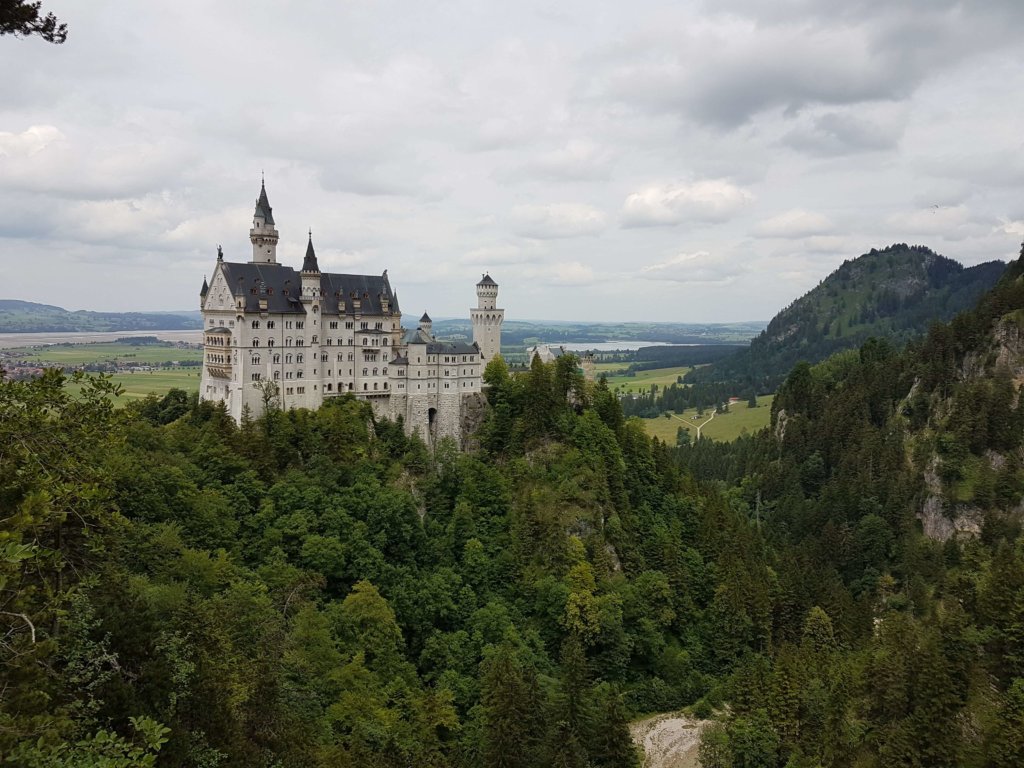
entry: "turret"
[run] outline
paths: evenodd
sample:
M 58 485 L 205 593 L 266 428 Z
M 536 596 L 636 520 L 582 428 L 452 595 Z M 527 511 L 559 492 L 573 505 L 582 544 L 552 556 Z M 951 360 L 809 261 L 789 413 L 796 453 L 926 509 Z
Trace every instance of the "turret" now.
M 279 239 L 265 187 L 265 183 L 261 183 L 261 191 L 257 200 L 254 214 L 253 225 L 250 231 L 250 240 L 253 246 L 253 257 L 251 263 L 266 264 L 276 264 L 276 247 Z
M 319 300 L 321 285 L 321 274 L 312 242 L 310 229 L 309 238 L 301 272 L 302 290 L 302 301 L 308 301 Z
M 496 303 L 498 292 L 498 285 L 486 272 L 476 286 L 476 292 L 478 299 L 478 307 L 470 310 L 473 329 L 473 340 L 480 350 L 482 359 L 485 363 L 501 353 L 501 328 L 504 317 L 504 310 L 496 307 Z
M 432 328 L 432 321 L 428 314 L 425 311 L 419 322 L 419 327 L 430 336 L 433 337 Z
M 492 310 L 496 308 L 496 300 L 498 292 L 498 285 L 486 272 L 482 277 L 481 281 L 476 284 L 476 292 L 478 299 L 478 308 Z

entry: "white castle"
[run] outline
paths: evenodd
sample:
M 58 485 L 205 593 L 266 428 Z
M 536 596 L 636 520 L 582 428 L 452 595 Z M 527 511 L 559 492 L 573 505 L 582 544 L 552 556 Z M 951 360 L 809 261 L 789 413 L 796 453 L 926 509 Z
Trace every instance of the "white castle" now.
M 482 369 L 500 350 L 504 310 L 497 307 L 498 284 L 485 273 L 476 287 L 478 307 L 470 309 L 474 343 L 436 340 L 430 318 L 425 312 L 415 330 L 403 329 L 397 292 L 392 289 L 386 270 L 378 276 L 320 272 L 310 233 L 301 273 L 277 262 L 278 234 L 264 184 L 256 204 L 250 238 L 253 258 L 247 263 L 225 261 L 220 246 L 211 280 L 204 280 L 199 298 L 204 330 L 204 359 L 199 398 L 224 404 L 236 422 L 241 420 L 244 410 L 257 417 L 272 398 L 284 409 L 319 407 L 326 399 L 348 393 L 369 401 L 378 415 L 403 420 L 408 433 L 417 432 L 430 442 L 441 437 L 462 438 L 465 412 L 480 400 Z

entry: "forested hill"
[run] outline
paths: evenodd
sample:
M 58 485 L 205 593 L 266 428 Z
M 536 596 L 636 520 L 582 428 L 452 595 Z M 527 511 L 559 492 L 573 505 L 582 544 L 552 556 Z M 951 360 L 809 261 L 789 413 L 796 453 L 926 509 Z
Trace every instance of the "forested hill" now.
M 170 313 L 159 313 L 71 311 L 55 306 L 17 300 L 0 300 L 0 333 L 88 332 L 150 330 L 189 330 L 202 328 L 199 312 L 178 314 Z
M 704 479 L 726 480 L 765 537 L 772 578 L 773 643 L 740 662 L 730 681 L 731 714 L 707 736 L 708 766 L 959 766 L 965 768 L 1009 768 L 1024 763 L 1024 251 L 974 309 L 932 329 L 900 352 L 883 340 L 873 340 L 812 367 L 803 362 L 790 373 L 775 398 L 771 429 L 729 445 L 703 440 L 679 451 L 685 466 Z M 801 634 L 787 634 L 785 616 L 801 615 L 812 605 Z
M 885 338 L 898 345 L 925 332 L 933 321 L 944 321 L 973 306 L 980 296 L 994 285 L 1006 266 L 998 260 L 967 268 L 924 247 L 896 244 L 882 250 L 875 249 L 851 261 L 847 261 L 820 284 L 776 315 L 749 348 L 713 365 L 692 372 L 689 381 L 735 381 L 737 391 L 752 386 L 760 392 L 772 392 L 798 361 L 817 362 L 840 350 L 856 348 L 869 337 Z

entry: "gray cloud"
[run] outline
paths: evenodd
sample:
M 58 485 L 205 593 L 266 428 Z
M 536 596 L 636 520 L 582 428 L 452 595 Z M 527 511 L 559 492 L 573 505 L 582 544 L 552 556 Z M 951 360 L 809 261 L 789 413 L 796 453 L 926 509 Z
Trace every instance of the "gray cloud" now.
M 219 242 L 233 259 L 247 259 L 249 219 L 263 169 L 281 233 L 281 260 L 298 265 L 310 226 L 323 261 L 336 269 L 388 270 L 405 304 L 439 315 L 465 314 L 481 269 L 493 269 L 510 317 L 599 318 L 610 305 L 619 319 L 708 320 L 767 318 L 843 260 L 889 240 L 916 240 L 970 262 L 1015 254 L 1024 216 L 1019 196 L 1024 67 L 1016 42 L 1024 5 L 1014 2 L 827 0 L 603 3 L 444 3 L 416 6 L 396 0 L 326 6 L 300 0 L 288 10 L 234 0 L 140 5 L 116 0 L 73 8 L 66 16 L 73 36 L 62 47 L 2 38 L 0 68 L 20 75 L 0 82 L 0 265 L 8 296 L 97 309 L 177 309 L 190 307 Z M 39 263 L 62 277 L 42 287 L 26 264 Z

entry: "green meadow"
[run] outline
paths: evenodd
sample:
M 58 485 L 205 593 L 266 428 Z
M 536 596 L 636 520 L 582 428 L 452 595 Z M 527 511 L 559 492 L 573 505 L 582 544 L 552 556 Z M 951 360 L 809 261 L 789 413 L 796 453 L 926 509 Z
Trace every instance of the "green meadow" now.
M 111 343 L 89 343 L 85 344 L 53 345 L 3 350 L 14 355 L 17 359 L 37 362 L 42 365 L 49 363 L 59 366 L 73 366 L 94 363 L 117 363 L 147 365 L 176 361 L 181 362 L 202 361 L 202 349 L 185 349 L 172 346 Z
M 701 430 L 702 436 L 719 441 L 732 441 L 744 432 L 753 433 L 770 424 L 771 408 L 773 394 L 757 397 L 758 407 L 753 409 L 747 407 L 745 402 L 731 404 L 728 413 L 716 414 L 713 420 L 707 423 L 712 411 L 707 411 L 695 421 L 696 409 L 689 409 L 679 416 L 673 413 L 667 418 L 663 416 L 650 419 L 642 419 L 648 435 L 655 437 L 671 445 L 675 445 L 678 427 L 682 427 L 689 431 L 692 438 L 696 438 L 697 426 L 706 422 Z
M 617 375 L 607 375 L 608 386 L 613 392 L 617 390 L 621 393 L 636 393 L 649 391 L 652 384 L 656 384 L 661 389 L 676 383 L 678 378 L 688 372 L 693 368 L 684 366 L 638 371 L 633 376 Z M 598 364 L 602 365 L 615 366 L 619 371 L 625 368 L 622 364 Z M 603 371 L 598 367 L 596 372 L 600 375 Z

